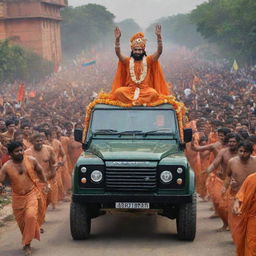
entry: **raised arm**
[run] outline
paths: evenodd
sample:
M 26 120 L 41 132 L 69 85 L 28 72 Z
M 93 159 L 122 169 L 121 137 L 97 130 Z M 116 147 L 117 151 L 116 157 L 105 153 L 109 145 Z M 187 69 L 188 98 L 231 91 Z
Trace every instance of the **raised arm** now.
M 120 31 L 119 27 L 116 27 L 114 32 L 115 36 L 115 50 L 116 54 L 119 59 L 119 60 L 123 62 L 125 59 L 125 55 L 124 57 L 121 53 L 120 46 L 121 30 Z
M 162 25 L 156 25 L 155 29 L 155 33 L 157 37 L 157 51 L 152 55 L 153 59 L 153 61 L 157 61 L 162 53 L 163 46 L 162 43 L 161 26 Z
M 201 152 L 208 150 L 209 151 L 213 151 L 213 144 L 210 144 L 202 146 L 195 145 L 195 144 L 193 141 L 191 144 L 191 147 L 194 151 Z

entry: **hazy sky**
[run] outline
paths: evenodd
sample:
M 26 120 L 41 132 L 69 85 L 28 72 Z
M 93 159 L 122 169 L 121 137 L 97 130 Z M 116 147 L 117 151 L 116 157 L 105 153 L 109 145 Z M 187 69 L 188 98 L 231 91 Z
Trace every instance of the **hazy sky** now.
M 69 5 L 75 6 L 84 5 L 90 3 L 94 3 L 99 4 L 104 6 L 112 13 L 116 16 L 116 22 L 129 18 L 133 18 L 141 27 L 145 28 L 151 23 L 155 20 L 159 18 L 169 16 L 180 13 L 186 13 L 190 11 L 200 4 L 207 0 L 69 0 Z

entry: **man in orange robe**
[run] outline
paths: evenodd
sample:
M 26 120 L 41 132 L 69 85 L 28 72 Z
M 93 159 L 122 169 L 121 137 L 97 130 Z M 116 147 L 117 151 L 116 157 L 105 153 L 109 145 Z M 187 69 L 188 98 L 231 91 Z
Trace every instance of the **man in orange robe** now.
M 54 210 L 55 209 L 58 202 L 58 188 L 56 176 L 56 157 L 53 149 L 51 146 L 43 144 L 43 139 L 42 134 L 36 134 L 32 136 L 32 142 L 33 146 L 26 150 L 24 154 L 29 155 L 35 157 L 38 161 L 42 167 L 48 183 L 50 184 L 51 189 L 49 193 L 47 194 L 46 201 L 47 206 L 51 203 Z
M 241 216 L 237 216 L 232 213 L 232 211 L 236 195 L 246 178 L 250 175 L 256 172 L 256 157 L 251 156 L 253 148 L 251 142 L 241 142 L 238 148 L 238 156 L 233 158 L 229 160 L 228 164 L 227 173 L 227 177 L 225 181 L 225 188 L 229 187 L 229 212 L 228 219 L 230 228 L 234 242 L 236 243 L 237 239 L 240 240 L 239 236 L 241 235 L 239 231 L 241 223 Z M 238 255 L 244 255 L 243 253 Z M 252 253 L 247 255 L 253 255 Z M 255 235 L 256 237 L 256 230 Z M 255 242 L 256 244 L 256 239 Z
M 60 141 L 54 138 L 53 137 L 52 132 L 51 130 L 47 130 L 44 132 L 49 144 L 54 150 L 56 157 L 57 162 L 56 166 L 57 166 L 56 172 L 56 176 L 58 191 L 58 200 L 60 201 L 64 199 L 66 194 L 64 188 L 62 178 L 62 172 L 66 170 L 63 169 L 64 166 L 65 168 L 66 156 Z
M 68 147 L 70 140 L 70 138 L 65 136 L 62 136 L 61 131 L 59 127 L 55 127 L 52 131 L 52 136 L 60 142 L 64 152 L 66 160 L 64 163 L 64 166 L 60 167 L 61 169 L 62 182 L 65 193 L 66 194 L 68 193 L 71 188 L 71 176 L 69 172 L 69 169 L 71 169 L 70 156 L 69 158 L 68 151 Z
M 72 170 L 72 166 L 69 154 L 68 147 L 70 142 L 70 138 L 66 136 L 61 136 L 61 132 L 60 134 L 58 130 L 57 132 L 57 138 L 61 143 L 66 156 L 65 169 L 65 170 L 62 174 L 63 185 L 66 192 L 68 192 L 71 188 L 71 174 L 73 172 L 69 170 Z
M 222 187 L 222 183 L 220 178 L 218 177 L 220 172 L 220 168 L 216 167 L 213 173 L 212 173 L 207 177 L 206 184 L 207 191 L 212 201 L 214 206 L 215 212 L 210 218 L 218 216 L 218 209 L 221 196 L 221 192 L 220 188 Z M 218 141 L 204 146 L 196 146 L 196 145 L 192 143 L 192 146 L 193 150 L 201 152 L 208 151 L 210 152 L 209 163 L 212 163 L 217 156 L 220 150 L 226 147 L 225 142 L 225 137 L 230 131 L 229 129 L 225 128 L 220 128 L 217 130 L 218 136 Z M 202 170 L 201 175 L 205 175 L 203 171 Z
M 161 95 L 169 95 L 170 91 L 168 87 L 168 83 L 165 81 L 161 67 L 158 60 L 162 52 L 161 26 L 157 24 L 155 31 L 157 38 L 158 47 L 156 52 L 153 55 L 147 56 L 145 51 L 146 41 L 143 33 L 137 33 L 130 39 L 131 45 L 131 57 L 122 56 L 120 49 L 120 42 L 121 32 L 118 26 L 115 30 L 115 51 L 119 61 L 117 71 L 112 86 L 111 98 L 114 100 L 118 100 L 127 104 L 140 105 L 150 103 L 158 100 Z
M 233 233 L 234 233 L 234 241 L 236 245 L 237 251 L 237 256 L 256 256 L 256 173 L 255 173 L 248 176 L 245 180 L 242 186 L 238 192 L 236 196 L 236 201 L 235 201 L 233 210 L 235 214 L 240 216 L 240 221 Z
M 222 193 L 224 186 L 224 180 L 226 179 L 228 162 L 233 157 L 237 156 L 238 145 L 240 138 L 237 134 L 231 133 L 229 133 L 226 137 L 228 147 L 226 148 L 221 149 L 215 159 L 206 170 L 208 174 L 215 170 L 216 168 L 220 166 L 221 167 L 221 171 L 220 176 L 216 178 L 215 189 L 216 187 L 216 192 L 215 197 L 217 202 L 216 206 L 216 210 L 220 218 L 222 219 L 223 223 L 223 227 L 218 230 L 219 231 L 223 231 L 228 230 L 228 197 L 227 193 Z
M 207 150 L 206 151 L 200 152 L 200 161 L 201 165 L 199 177 L 199 190 L 198 192 L 200 196 L 204 201 L 207 200 L 208 195 L 207 190 L 206 183 L 208 176 L 206 173 L 202 173 L 202 171 L 206 169 L 210 164 L 210 156 L 211 152 Z M 207 137 L 203 137 L 205 136 L 201 137 L 199 141 L 199 145 L 202 146 L 207 145 L 208 140 Z
M 24 251 L 26 256 L 31 255 L 31 249 L 30 244 L 33 239 L 37 239 L 40 240 L 40 227 L 44 221 L 45 211 L 45 202 L 38 186 L 39 181 L 44 184 L 44 191 L 47 192 L 48 188 L 46 179 L 43 173 L 42 168 L 35 158 L 28 156 L 24 156 L 23 143 L 13 141 L 8 146 L 8 151 L 11 157 L 11 160 L 4 164 L 0 172 L 0 182 L 3 182 L 6 177 L 8 177 L 11 183 L 12 193 L 12 202 L 13 212 L 19 227 L 22 234 L 22 241 Z

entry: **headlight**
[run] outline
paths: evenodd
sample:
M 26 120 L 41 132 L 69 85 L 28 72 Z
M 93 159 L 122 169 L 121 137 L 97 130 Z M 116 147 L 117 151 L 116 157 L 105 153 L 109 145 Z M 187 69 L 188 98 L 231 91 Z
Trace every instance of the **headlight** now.
M 177 173 L 180 174 L 184 171 L 183 170 L 180 166 L 178 169 L 177 167 Z
M 170 183 L 172 181 L 173 177 L 172 173 L 169 171 L 163 171 L 160 175 L 161 181 L 164 183 Z
M 86 167 L 82 167 L 81 170 L 82 173 L 86 173 L 87 172 L 87 168 Z
M 102 172 L 98 170 L 94 170 L 91 174 L 91 179 L 93 182 L 98 183 L 102 180 L 103 176 Z

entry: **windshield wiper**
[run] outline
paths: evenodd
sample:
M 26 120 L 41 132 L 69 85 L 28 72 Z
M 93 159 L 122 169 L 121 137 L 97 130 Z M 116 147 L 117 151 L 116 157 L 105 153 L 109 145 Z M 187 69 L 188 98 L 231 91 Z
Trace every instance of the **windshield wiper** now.
M 119 136 L 124 135 L 128 135 L 133 134 L 131 135 L 135 134 L 139 134 L 143 132 L 140 130 L 126 130 L 128 131 L 123 131 L 118 133 Z
M 109 134 L 115 134 L 119 132 L 117 130 L 109 129 L 99 129 L 92 133 L 92 135 Z
M 144 137 L 148 136 L 146 135 L 154 134 L 159 132 L 168 131 L 168 132 L 163 133 L 167 135 L 171 135 L 175 136 L 176 134 L 172 132 L 173 131 L 169 128 L 162 128 L 160 129 L 152 130 L 144 133 L 143 136 Z

